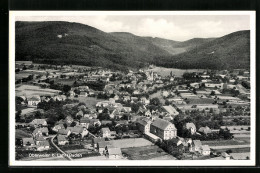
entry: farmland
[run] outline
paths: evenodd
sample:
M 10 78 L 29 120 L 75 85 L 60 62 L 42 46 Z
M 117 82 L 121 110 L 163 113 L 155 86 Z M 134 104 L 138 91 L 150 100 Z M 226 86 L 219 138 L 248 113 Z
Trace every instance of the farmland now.
M 28 85 L 22 85 L 20 86 L 15 89 L 16 93 L 16 96 L 25 96 L 42 95 L 46 95 L 44 96 L 48 95 L 51 96 L 56 95 L 61 91 L 57 90 L 49 89 L 44 89 L 38 86 Z
M 70 85 L 68 86 L 74 85 L 72 84 L 76 81 L 75 80 L 74 78 L 70 79 L 64 79 L 58 78 L 60 79 L 54 79 L 55 84 L 56 83 L 59 83 L 63 85 Z
M 152 159 L 161 160 L 159 159 L 165 160 L 165 158 L 169 158 L 173 159 L 175 158 L 171 156 L 165 152 L 160 148 L 157 146 L 154 145 L 152 146 L 134 147 L 130 148 L 126 148 L 122 149 L 122 153 L 126 155 L 129 160 L 148 160 Z
M 246 140 L 240 139 L 241 140 L 235 139 L 233 140 L 226 140 L 210 141 L 201 141 L 203 145 L 216 146 L 220 146 L 235 145 L 244 145 L 249 144 L 249 141 L 245 139 Z

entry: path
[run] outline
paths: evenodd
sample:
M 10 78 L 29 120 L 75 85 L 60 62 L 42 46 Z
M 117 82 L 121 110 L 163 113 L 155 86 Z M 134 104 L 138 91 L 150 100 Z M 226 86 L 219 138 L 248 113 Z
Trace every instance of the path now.
M 52 146 L 57 149 L 57 150 L 63 154 L 63 157 L 69 160 L 74 160 L 70 157 L 68 157 L 70 156 L 66 154 L 68 153 L 66 153 L 59 148 L 53 141 L 53 139 L 58 135 L 56 135 L 52 137 L 50 141 Z

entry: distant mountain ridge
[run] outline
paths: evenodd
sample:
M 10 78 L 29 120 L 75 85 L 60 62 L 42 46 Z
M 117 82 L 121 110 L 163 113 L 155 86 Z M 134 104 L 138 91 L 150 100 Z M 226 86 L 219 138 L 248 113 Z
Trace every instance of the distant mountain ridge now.
M 137 36 L 133 34 L 124 32 L 119 32 L 107 33 L 90 26 L 77 23 L 55 21 L 53 22 L 16 22 L 16 60 L 30 60 L 34 62 L 57 64 L 77 64 L 91 66 L 99 66 L 123 70 L 127 68 L 138 68 L 153 64 L 166 67 L 189 68 L 205 67 L 217 69 L 229 67 L 229 68 L 248 67 L 249 57 L 249 31 L 240 31 L 218 38 L 197 38 L 182 42 L 159 38 L 145 37 Z M 221 63 L 213 66 L 204 52 L 216 52 L 213 57 Z M 236 64 L 230 60 L 236 56 Z M 228 65 L 223 65 L 223 63 L 232 63 Z M 244 66 L 240 64 L 245 63 Z

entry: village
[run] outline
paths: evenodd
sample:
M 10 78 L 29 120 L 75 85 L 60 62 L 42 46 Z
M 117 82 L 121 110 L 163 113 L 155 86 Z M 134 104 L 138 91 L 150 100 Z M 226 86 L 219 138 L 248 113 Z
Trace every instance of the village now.
M 159 71 L 153 71 L 154 67 L 151 65 L 146 68 L 135 70 L 118 71 L 99 67 L 90 67 L 75 65 L 59 65 L 37 64 L 30 61 L 16 61 L 16 76 L 15 80 L 16 90 L 15 140 L 16 146 L 16 160 L 100 160 L 113 159 L 136 160 L 250 160 L 250 73 L 248 69 L 223 70 L 206 70 L 184 72 L 177 77 L 172 70 L 166 75 L 161 75 Z

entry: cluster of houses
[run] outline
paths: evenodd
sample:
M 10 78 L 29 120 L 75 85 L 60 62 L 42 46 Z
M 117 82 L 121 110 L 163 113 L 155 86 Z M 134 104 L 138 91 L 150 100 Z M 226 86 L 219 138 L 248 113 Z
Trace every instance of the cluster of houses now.
M 219 114 L 227 110 L 223 107 L 224 101 L 227 106 L 249 106 L 250 102 L 250 91 L 236 81 L 245 81 L 250 83 L 249 73 L 244 70 L 243 75 L 239 74 L 234 70 L 233 74 L 225 73 L 214 74 L 224 81 L 215 80 L 207 72 L 200 74 L 196 74 L 201 80 L 194 83 L 179 85 L 177 81 L 182 79 L 175 78 L 172 74 L 164 78 L 157 73 L 152 71 L 145 71 L 141 69 L 137 72 L 129 71 L 128 74 L 123 75 L 121 82 L 113 82 L 109 79 L 117 73 L 101 69 L 82 73 L 78 70 L 74 70 L 70 67 L 63 67 L 64 73 L 54 72 L 56 73 L 49 73 L 47 77 L 38 80 L 44 80 L 48 78 L 55 78 L 64 75 L 71 78 L 81 76 L 77 80 L 85 82 L 89 82 L 102 81 L 106 84 L 103 91 L 94 91 L 86 85 L 71 88 L 67 95 L 61 95 L 57 93 L 52 96 L 33 95 L 28 97 L 24 96 L 18 96 L 23 100 L 22 104 L 26 104 L 30 108 L 36 108 L 39 103 L 43 102 L 47 102 L 51 100 L 60 101 L 76 97 L 92 97 L 101 94 L 109 96 L 108 100 L 97 102 L 95 109 L 88 109 L 89 112 L 81 111 L 86 108 L 83 104 L 75 116 L 80 118 L 76 120 L 69 116 L 55 123 L 51 130 L 57 133 L 57 141 L 58 145 L 65 145 L 69 144 L 69 137 L 76 137 L 83 138 L 89 134 L 88 128 L 98 126 L 104 123 L 98 119 L 98 114 L 107 113 L 110 120 L 120 120 L 124 115 L 129 118 L 122 123 L 136 122 L 137 128 L 148 139 L 152 141 L 163 140 L 175 140 L 176 145 L 186 147 L 192 152 L 196 152 L 202 155 L 210 155 L 210 149 L 208 145 L 202 145 L 200 140 L 183 139 L 177 136 L 177 130 L 174 124 L 171 123 L 175 116 L 195 110 L 208 114 Z M 46 119 L 35 119 L 29 124 L 35 127 L 31 137 L 22 139 L 23 147 L 30 149 L 31 148 L 41 151 L 50 149 L 49 141 L 45 138 L 49 135 Z M 106 141 L 105 138 L 113 139 L 116 133 L 108 128 L 102 128 L 100 131 L 101 138 L 93 138 L 92 145 L 101 154 L 109 158 L 114 159 L 122 158 L 122 153 L 120 148 L 114 146 L 110 141 Z M 189 130 L 191 134 L 208 134 L 213 132 L 208 126 L 197 129 L 193 123 L 185 123 L 184 128 Z M 151 93 L 159 93 L 160 99 L 168 102 L 168 104 L 164 103 L 155 109 L 148 109 L 151 104 Z M 236 96 L 222 93 L 225 90 L 236 90 L 242 95 L 249 98 L 247 101 Z M 133 111 L 129 105 L 134 103 L 139 104 L 138 110 Z M 235 73 L 237 77 L 232 77 Z M 72 128 L 71 123 L 75 123 Z M 172 87 L 164 87 L 170 85 Z M 65 128 L 64 124 L 68 125 Z
M 35 128 L 35 129 L 32 133 L 32 137 L 30 137 L 22 138 L 22 146 L 27 150 L 34 150 L 41 151 L 48 150 L 50 149 L 50 145 L 48 140 L 45 138 L 49 136 L 49 131 L 47 127 L 47 122 L 43 119 L 35 119 L 29 124 Z

